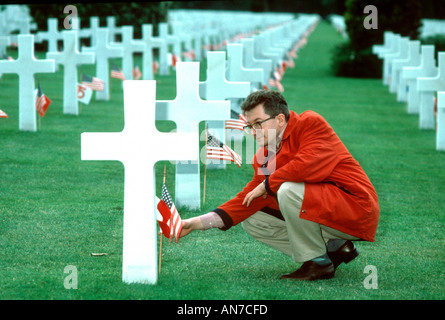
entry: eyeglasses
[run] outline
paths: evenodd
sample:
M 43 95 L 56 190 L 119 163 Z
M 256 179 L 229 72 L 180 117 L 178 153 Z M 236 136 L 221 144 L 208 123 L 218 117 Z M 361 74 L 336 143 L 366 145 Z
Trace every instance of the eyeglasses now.
M 258 121 L 250 125 L 247 125 L 243 127 L 244 132 L 248 134 L 250 134 L 252 133 L 252 129 L 257 130 L 263 129 L 262 128 L 261 124 L 271 119 L 273 119 L 277 116 L 272 116 L 264 120 L 260 121 Z

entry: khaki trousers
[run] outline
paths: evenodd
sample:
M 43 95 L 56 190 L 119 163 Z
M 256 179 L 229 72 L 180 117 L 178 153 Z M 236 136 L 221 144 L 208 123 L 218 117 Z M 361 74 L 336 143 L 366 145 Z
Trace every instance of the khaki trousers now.
M 277 193 L 277 197 L 281 212 L 285 220 L 284 221 L 264 212 L 259 211 L 247 219 L 242 222 L 243 229 L 254 238 L 282 252 L 291 257 L 297 262 L 304 262 L 320 256 L 326 253 L 326 242 L 332 239 L 359 240 L 357 238 L 326 226 L 310 221 L 299 218 L 302 203 L 304 198 L 305 183 L 285 182 L 281 186 Z

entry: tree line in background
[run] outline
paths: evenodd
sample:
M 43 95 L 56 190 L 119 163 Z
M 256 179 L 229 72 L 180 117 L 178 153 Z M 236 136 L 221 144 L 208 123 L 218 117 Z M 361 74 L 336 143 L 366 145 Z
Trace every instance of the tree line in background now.
M 383 32 L 388 30 L 405 36 L 409 36 L 411 40 L 418 39 L 421 25 L 421 19 L 427 18 L 434 19 L 445 19 L 445 7 L 442 0 L 404 0 L 400 1 L 390 0 L 296 0 L 289 1 L 277 0 L 233 0 L 231 1 L 163 1 L 155 2 L 151 1 L 115 2 L 83 2 L 70 4 L 76 6 L 78 15 L 81 19 L 81 28 L 89 27 L 89 18 L 93 16 L 100 16 L 100 26 L 106 26 L 106 16 L 116 16 L 116 26 L 125 25 L 134 25 L 134 38 L 141 38 L 141 25 L 145 23 L 153 23 L 154 35 L 158 34 L 157 27 L 160 22 L 167 22 L 168 10 L 175 9 L 232 10 L 262 12 L 318 13 L 325 19 L 331 14 L 344 15 L 349 39 L 333 50 L 332 67 L 334 73 L 339 76 L 362 77 L 381 77 L 382 61 L 372 54 L 372 45 L 383 43 Z M 44 3 L 46 4 L 29 4 L 31 14 L 37 24 L 39 30 L 46 30 L 48 17 L 59 18 L 59 28 L 63 28 L 63 23 L 68 14 L 63 11 L 66 4 Z M 363 22 L 366 16 L 363 11 L 366 5 L 374 5 L 378 10 L 378 29 L 364 29 Z M 423 43 L 434 44 L 438 50 L 445 50 L 445 36 L 437 36 L 429 39 L 420 39 Z

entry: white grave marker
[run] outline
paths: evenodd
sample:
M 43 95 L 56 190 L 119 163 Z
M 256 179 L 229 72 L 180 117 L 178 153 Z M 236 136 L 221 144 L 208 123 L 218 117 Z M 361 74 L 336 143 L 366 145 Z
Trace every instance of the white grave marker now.
M 153 37 L 153 26 L 150 24 L 143 24 L 142 27 L 142 40 L 145 44 L 143 55 L 143 80 L 154 80 L 153 69 L 153 48 L 159 48 L 159 58 L 160 64 L 168 64 L 167 59 L 167 47 L 165 42 L 162 38 Z
M 224 51 L 209 51 L 207 54 L 207 78 L 205 82 L 200 82 L 199 86 L 200 96 L 208 100 L 223 100 L 237 98 L 244 98 L 248 96 L 250 92 L 250 82 L 232 81 L 226 81 L 226 62 L 225 58 L 226 54 Z M 219 140 L 225 142 L 226 138 L 225 133 L 225 121 L 207 121 L 209 129 L 215 134 Z M 207 169 L 218 169 L 225 168 L 225 163 L 221 160 L 209 160 Z M 231 103 L 231 109 L 234 109 L 234 103 Z M 240 109 L 235 111 L 240 114 Z M 230 119 L 230 115 L 229 117 L 224 120 Z
M 410 114 L 419 114 L 420 104 L 420 93 L 417 89 L 417 77 L 432 77 L 437 75 L 437 69 L 435 61 L 435 49 L 433 45 L 422 45 L 421 48 L 420 65 L 411 67 L 402 67 L 402 79 L 406 79 L 408 82 L 408 97 L 407 112 Z
M 414 41 L 409 41 L 408 46 L 408 51 L 406 59 L 394 60 L 393 65 L 393 71 L 394 75 L 398 80 L 397 97 L 397 101 L 407 101 L 407 90 L 409 84 L 407 80 L 402 77 L 402 71 L 404 67 L 413 66 L 418 66 L 420 62 L 420 43 L 419 39 Z
M 228 62 L 227 79 L 230 81 L 249 81 L 256 88 L 261 86 L 257 84 L 261 84 L 263 80 L 263 69 L 258 68 L 254 69 L 249 69 L 243 66 L 243 44 L 228 44 L 227 47 Z
M 131 81 L 133 78 L 133 67 L 134 69 L 133 60 L 134 62 L 133 55 L 136 52 L 143 52 L 146 44 L 139 40 L 133 40 L 133 26 L 122 26 L 122 43 L 111 43 L 112 47 L 122 47 L 123 49 L 122 70 L 126 79 Z
M 81 64 L 93 64 L 95 61 L 95 53 L 80 53 L 78 50 L 78 36 L 77 31 L 73 30 L 68 31 L 63 31 L 63 52 L 48 52 L 46 56 L 50 59 L 54 59 L 56 63 L 64 66 L 63 103 L 63 114 L 71 114 L 78 115 L 79 113 L 77 94 L 78 75 L 77 66 Z
M 209 120 L 226 120 L 230 118 L 230 101 L 206 101 L 201 99 L 199 95 L 199 62 L 178 62 L 176 70 L 176 82 L 177 94 L 175 99 L 171 101 L 157 101 L 156 106 L 156 120 L 171 120 L 177 123 L 177 132 L 197 132 L 199 128 L 199 122 Z M 200 170 L 199 163 L 185 162 L 177 162 L 176 167 L 175 200 L 176 207 L 186 206 L 192 209 L 200 209 Z M 200 150 L 197 149 L 193 151 L 199 154 Z
M 262 85 L 268 85 L 269 76 L 273 68 L 272 61 L 271 59 L 256 59 L 254 52 L 254 41 L 252 37 L 248 39 L 241 39 L 241 42 L 244 46 L 244 58 L 243 63 L 246 68 L 258 68 L 263 69 L 263 74 Z
M 124 85 L 125 128 L 122 132 L 81 133 L 81 160 L 112 160 L 122 162 L 125 168 L 123 252 L 123 281 L 127 283 L 134 283 L 155 284 L 157 280 L 157 243 L 155 198 L 156 184 L 154 166 L 156 162 L 163 160 L 197 160 L 198 138 L 198 133 L 162 133 L 157 130 L 155 124 L 155 114 L 156 82 L 143 80 L 134 81 L 125 80 Z
M 396 93 L 399 85 L 399 81 L 400 61 L 403 60 L 403 61 L 407 59 L 408 57 L 409 42 L 409 38 L 407 37 L 403 37 L 400 42 L 400 49 L 397 55 L 392 59 L 390 68 L 391 80 L 391 81 L 389 85 L 389 91 L 392 93 Z
M 110 91 L 109 84 L 110 80 L 109 67 L 108 59 L 113 58 L 118 58 L 123 56 L 123 47 L 112 47 L 108 44 L 109 34 L 107 28 L 100 28 L 96 30 L 97 34 L 95 40 L 96 38 L 96 46 L 88 48 L 89 47 L 83 47 L 82 50 L 84 52 L 91 52 L 95 53 L 96 57 L 96 77 L 104 81 L 104 91 L 96 91 L 96 100 L 110 100 Z
M 438 52 L 438 74 L 434 77 L 429 78 L 423 77 L 419 77 L 417 80 L 417 86 L 420 93 L 420 101 L 419 124 L 419 129 L 435 129 L 434 106 L 434 96 L 435 92 L 441 91 L 445 91 L 445 52 Z
M 386 85 L 390 84 L 390 78 L 391 72 L 390 67 L 393 59 L 398 56 L 400 49 L 400 43 L 401 37 L 399 34 L 395 34 L 392 39 L 392 45 L 390 51 L 386 51 L 382 53 L 383 65 L 383 83 Z
M 58 22 L 57 18 L 49 18 L 47 22 L 48 24 L 48 29 L 45 33 L 45 31 L 39 31 L 36 35 L 36 42 L 38 42 L 47 41 L 48 47 L 47 53 L 48 52 L 57 52 L 58 50 L 58 41 L 63 39 L 62 33 L 58 30 Z
M 35 82 L 34 75 L 40 73 L 53 73 L 55 70 L 55 65 L 54 60 L 37 60 L 34 56 L 34 35 L 18 35 L 18 58 L 12 61 L 6 60 L 0 60 L 0 74 L 9 73 L 13 73 L 18 74 L 19 78 L 19 130 L 24 131 L 36 131 L 37 129 L 35 99 Z

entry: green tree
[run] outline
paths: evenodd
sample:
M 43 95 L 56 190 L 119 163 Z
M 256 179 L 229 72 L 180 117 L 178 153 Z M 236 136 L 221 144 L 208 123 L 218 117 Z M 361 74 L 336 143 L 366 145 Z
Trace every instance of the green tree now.
M 347 29 L 346 29 L 349 39 L 334 50 L 333 61 L 334 72 L 339 76 L 362 77 L 381 77 L 381 60 L 372 53 L 372 46 L 376 44 L 383 44 L 383 31 L 391 31 L 414 40 L 419 38 L 419 29 L 421 26 L 421 5 L 420 0 L 406 0 L 402 1 L 386 0 L 347 0 L 346 5 L 346 10 L 344 16 Z M 364 12 L 364 8 L 368 5 L 373 5 L 377 10 L 377 29 L 365 28 L 364 23 L 364 19 L 368 16 Z

